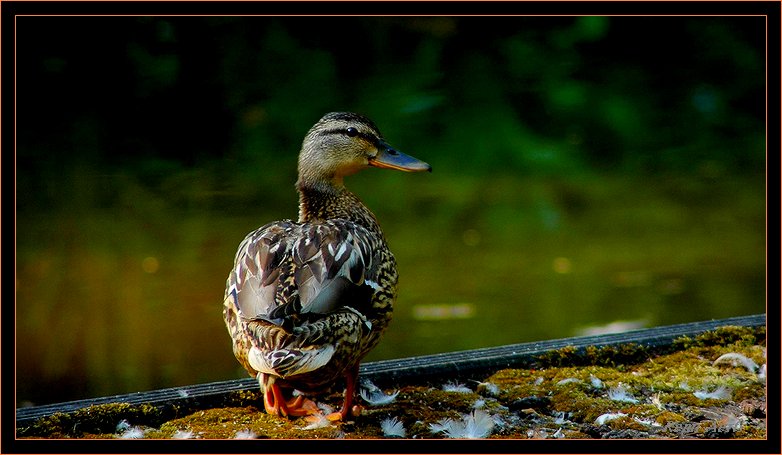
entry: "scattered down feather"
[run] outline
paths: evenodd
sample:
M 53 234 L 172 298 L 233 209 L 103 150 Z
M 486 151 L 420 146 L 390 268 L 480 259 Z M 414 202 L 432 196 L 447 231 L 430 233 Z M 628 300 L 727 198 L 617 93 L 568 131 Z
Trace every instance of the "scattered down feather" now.
M 491 434 L 495 424 L 493 418 L 486 412 L 479 409 L 469 414 L 463 415 L 462 419 L 454 420 L 449 418 L 441 419 L 436 423 L 430 424 L 430 428 L 433 433 L 444 433 L 448 438 L 463 439 L 480 439 L 488 437 Z
M 759 366 L 751 359 L 744 355 L 737 353 L 730 352 L 720 356 L 713 363 L 713 365 L 724 364 L 729 364 L 735 366 L 741 366 L 748 370 L 749 372 L 754 373 L 758 370 Z

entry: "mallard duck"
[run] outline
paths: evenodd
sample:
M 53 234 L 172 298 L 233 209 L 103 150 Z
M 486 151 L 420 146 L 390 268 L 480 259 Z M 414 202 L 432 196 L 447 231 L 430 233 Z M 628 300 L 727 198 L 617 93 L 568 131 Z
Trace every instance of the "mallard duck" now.
M 396 263 L 375 216 L 359 199 L 344 186 L 343 177 L 369 167 L 375 167 L 414 172 L 432 170 L 430 165 L 396 150 L 386 143 L 375 124 L 365 117 L 354 113 L 337 112 L 324 115 L 306 134 L 299 154 L 297 189 L 299 196 L 298 221 L 286 220 L 271 222 L 248 234 L 238 247 L 234 265 L 227 279 L 223 314 L 236 358 L 252 377 L 257 377 L 263 394 L 265 411 L 274 415 L 300 416 L 316 413 L 317 405 L 302 395 L 291 397 L 291 388 L 311 396 L 328 390 L 343 378 L 347 381 L 342 409 L 326 417 L 332 420 L 344 420 L 351 413 L 358 377 L 359 362 L 377 344 L 390 321 L 397 290 Z

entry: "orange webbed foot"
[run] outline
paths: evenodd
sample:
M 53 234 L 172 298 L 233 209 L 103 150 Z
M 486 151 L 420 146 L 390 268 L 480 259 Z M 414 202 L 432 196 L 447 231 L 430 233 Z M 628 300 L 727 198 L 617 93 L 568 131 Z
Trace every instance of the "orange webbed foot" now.
M 262 382 L 264 390 L 263 394 L 264 398 L 264 407 L 267 413 L 278 416 L 304 416 L 313 414 L 319 411 L 317 406 L 313 401 L 301 396 L 299 396 L 286 400 L 284 395 L 280 387 L 267 377 L 264 377 L 265 382 Z

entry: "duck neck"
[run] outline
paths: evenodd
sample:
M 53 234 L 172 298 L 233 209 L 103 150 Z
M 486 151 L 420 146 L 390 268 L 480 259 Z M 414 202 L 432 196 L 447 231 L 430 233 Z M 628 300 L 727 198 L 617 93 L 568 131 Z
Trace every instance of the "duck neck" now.
M 305 184 L 299 181 L 297 188 L 299 195 L 299 223 L 305 223 L 320 222 L 331 219 L 345 219 L 356 223 L 382 236 L 382 232 L 374 215 L 357 197 L 343 186 L 330 185 L 325 183 L 315 184 Z

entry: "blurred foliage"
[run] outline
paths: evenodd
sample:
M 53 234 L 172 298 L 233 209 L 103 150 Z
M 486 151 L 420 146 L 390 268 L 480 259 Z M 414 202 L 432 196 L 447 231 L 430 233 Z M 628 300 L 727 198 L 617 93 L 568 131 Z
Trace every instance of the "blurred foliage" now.
M 269 220 L 296 217 L 296 158 L 303 135 L 326 111 L 351 110 L 372 117 L 392 145 L 433 165 L 433 175 L 411 175 L 373 170 L 351 176 L 348 184 L 379 217 L 399 264 L 401 287 L 393 324 L 369 360 L 489 346 L 573 335 L 577 326 L 626 319 L 655 325 L 763 312 L 765 303 L 765 25 L 763 17 L 21 17 L 17 18 L 17 401 L 52 402 L 243 376 L 233 357 L 220 314 L 225 280 L 237 245 L 246 233 Z M 470 318 L 441 321 L 417 320 L 414 309 L 468 307 Z
M 763 17 L 586 17 L 549 18 L 527 17 L 325 17 L 50 17 L 22 18 L 18 30 L 18 125 L 19 209 L 58 205 L 64 193 L 54 190 L 65 169 L 85 164 L 128 172 L 152 186 L 189 169 L 208 168 L 218 174 L 214 189 L 261 195 L 292 179 L 296 155 L 303 134 L 325 111 L 352 110 L 370 115 L 396 145 L 435 164 L 467 173 L 576 174 L 602 168 L 637 173 L 690 172 L 706 165 L 718 171 L 756 172 L 764 167 L 764 30 Z

